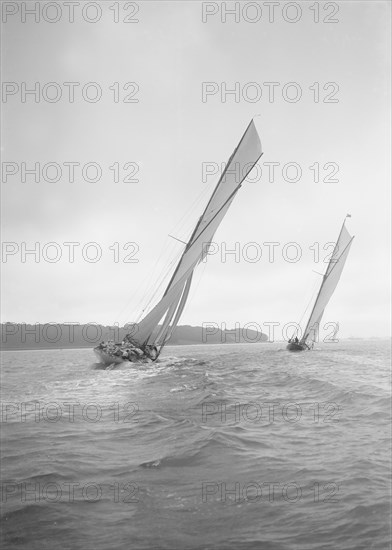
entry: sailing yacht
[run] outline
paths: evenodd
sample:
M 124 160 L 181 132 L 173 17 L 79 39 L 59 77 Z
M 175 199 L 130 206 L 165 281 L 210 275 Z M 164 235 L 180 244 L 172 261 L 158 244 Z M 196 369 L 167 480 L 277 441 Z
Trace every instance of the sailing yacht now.
M 354 236 L 351 236 L 345 226 L 346 219 L 351 216 L 347 214 L 342 226 L 339 236 L 330 259 L 312 310 L 301 339 L 296 336 L 290 339 L 286 349 L 290 351 L 300 351 L 313 348 L 314 342 L 317 340 L 319 327 L 324 311 L 335 290 L 347 259 Z
M 121 343 L 108 342 L 102 343 L 94 349 L 95 354 L 106 366 L 126 361 L 135 362 L 156 360 L 170 337 L 179 320 L 185 306 L 191 285 L 194 269 L 204 259 L 208 252 L 208 246 L 242 184 L 262 154 L 261 141 L 253 118 L 234 151 L 230 157 L 206 207 L 195 227 L 162 297 L 152 310 L 136 325 L 132 325 L 132 333 L 127 335 Z

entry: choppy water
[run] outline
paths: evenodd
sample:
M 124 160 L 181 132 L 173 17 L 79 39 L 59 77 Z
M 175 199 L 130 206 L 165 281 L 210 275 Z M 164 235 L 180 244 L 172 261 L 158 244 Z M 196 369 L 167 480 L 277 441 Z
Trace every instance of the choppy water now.
M 3 398 L 3 498 L 3 548 L 22 549 L 224 549 L 389 549 L 390 446 L 389 341 L 368 341 L 344 341 L 299 354 L 285 352 L 283 344 L 266 344 L 168 347 L 159 363 L 109 371 L 99 369 L 90 350 L 76 350 L 4 352 L 2 370 Z

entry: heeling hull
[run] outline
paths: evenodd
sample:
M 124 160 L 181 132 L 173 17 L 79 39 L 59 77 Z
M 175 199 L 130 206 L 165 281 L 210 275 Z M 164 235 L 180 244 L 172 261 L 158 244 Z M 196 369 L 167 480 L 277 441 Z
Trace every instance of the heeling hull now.
M 296 343 L 292 342 L 287 345 L 286 349 L 290 351 L 302 351 L 308 349 L 304 344 Z
M 94 348 L 94 350 L 93 350 L 95 354 L 101 362 L 105 364 L 105 365 L 118 364 L 126 362 L 130 363 L 129 359 L 124 359 L 121 357 L 111 355 L 98 348 Z
M 153 362 L 153 360 L 144 356 L 139 359 L 135 361 L 131 361 L 131 360 L 109 354 L 97 347 L 97 348 L 92 349 L 100 361 L 102 363 L 108 366 L 114 364 L 129 363 L 133 364 L 148 363 Z M 157 356 L 155 360 L 159 357 Z

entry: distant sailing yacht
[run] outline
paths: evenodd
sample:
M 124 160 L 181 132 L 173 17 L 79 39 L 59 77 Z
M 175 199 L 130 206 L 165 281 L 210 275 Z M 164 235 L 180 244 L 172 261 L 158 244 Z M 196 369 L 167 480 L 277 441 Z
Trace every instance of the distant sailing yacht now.
M 135 362 L 156 360 L 170 337 L 180 318 L 189 293 L 194 269 L 208 253 L 208 247 L 216 231 L 241 185 L 261 156 L 262 152 L 260 139 L 254 121 L 252 119 L 230 158 L 202 215 L 199 219 L 186 246 L 168 285 L 161 299 L 151 311 L 138 323 L 132 326 L 133 332 L 127 335 L 121 343 L 110 342 L 101 344 L 94 349 L 95 353 L 104 364 L 110 365 L 126 361 Z
M 353 238 L 349 233 L 345 226 L 346 218 L 351 216 L 347 214 L 342 226 L 339 236 L 325 273 L 311 313 L 302 337 L 299 341 L 297 337 L 290 339 L 286 349 L 290 351 L 301 351 L 307 349 L 311 349 L 317 338 L 319 326 L 325 309 L 338 283 L 350 249 Z

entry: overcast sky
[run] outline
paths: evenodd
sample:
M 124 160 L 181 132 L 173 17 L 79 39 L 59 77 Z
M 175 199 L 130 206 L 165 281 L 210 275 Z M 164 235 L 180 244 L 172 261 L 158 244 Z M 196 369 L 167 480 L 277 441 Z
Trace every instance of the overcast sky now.
M 67 8 L 59 1 L 60 9 L 39 13 L 40 21 L 20 12 L 7 14 L 3 29 L 3 81 L 9 82 L 3 102 L 2 156 L 3 163 L 3 239 L 10 254 L 3 257 L 2 321 L 27 322 L 95 322 L 109 324 L 135 320 L 155 290 L 160 276 L 182 251 L 182 245 L 167 235 L 186 240 L 217 182 L 218 174 L 203 179 L 203 163 L 222 163 L 228 159 L 251 118 L 257 114 L 264 154 L 251 182 L 245 182 L 216 235 L 216 253 L 196 269 L 191 295 L 179 324 L 226 323 L 254 323 L 298 321 L 318 284 L 327 264 L 314 261 L 318 242 L 322 261 L 330 250 L 322 247 L 336 239 L 346 213 L 352 214 L 346 225 L 355 238 L 341 281 L 324 315 L 324 321 L 339 322 L 342 336 L 384 336 L 389 334 L 389 223 L 390 209 L 389 143 L 390 2 L 370 1 L 329 3 L 319 2 L 319 23 L 310 2 L 298 2 L 302 12 L 282 1 L 275 11 L 273 23 L 263 2 L 251 2 L 248 11 L 223 18 L 224 2 L 142 2 L 135 4 L 101 2 L 101 20 L 91 23 L 97 12 L 93 5 L 85 14 L 75 5 L 74 22 L 70 24 Z M 103 258 L 94 263 L 83 258 L 82 246 L 94 241 Z M 102 170 L 101 180 L 93 183 L 94 166 L 83 176 L 81 167 L 90 162 L 98 163 Z M 39 162 L 38 183 L 31 174 L 22 178 L 23 162 L 29 168 Z M 115 162 L 119 162 L 121 180 L 127 173 L 139 182 L 115 182 Z M 23 247 L 32 248 L 37 241 L 41 248 L 36 263 L 32 254 L 23 258 Z M 90 100 L 99 89 L 103 97 L 96 103 L 83 98 L 82 88 L 90 81 L 98 84 L 84 89 Z M 135 264 L 122 261 L 134 249 L 122 250 L 128 242 L 136 243 Z M 289 161 L 302 167 L 302 177 L 294 183 L 294 168 L 281 170 Z M 44 172 L 47 162 L 62 166 L 62 177 L 55 183 L 53 167 Z M 29 89 L 39 82 L 39 96 L 23 95 L 23 81 Z M 238 242 L 240 257 L 222 255 L 223 246 L 233 250 Z M 268 181 L 268 162 L 278 162 L 273 182 Z M 224 84 L 231 90 L 237 81 L 241 95 L 224 95 Z M 69 102 L 69 82 L 76 82 L 74 103 Z M 74 263 L 69 261 L 69 242 L 76 242 Z M 74 182 L 69 181 L 69 162 L 76 162 Z M 269 263 L 270 242 L 277 242 L 273 261 Z M 282 256 L 295 256 L 297 249 L 303 254 L 296 263 Z M 63 255 L 57 263 L 47 261 L 60 250 Z M 209 82 L 210 95 L 202 96 L 203 82 Z M 277 82 L 270 102 L 268 82 Z M 259 261 L 249 261 L 257 251 L 263 253 Z M 56 103 L 50 101 L 60 89 L 62 96 Z M 51 242 L 59 243 L 57 249 L 44 246 Z M 117 241 L 120 261 L 114 262 Z M 125 17 L 139 20 L 134 23 L 122 22 Z M 314 181 L 318 165 L 320 182 Z M 284 247 L 294 241 L 298 247 Z M 87 251 L 94 258 L 92 246 Z

